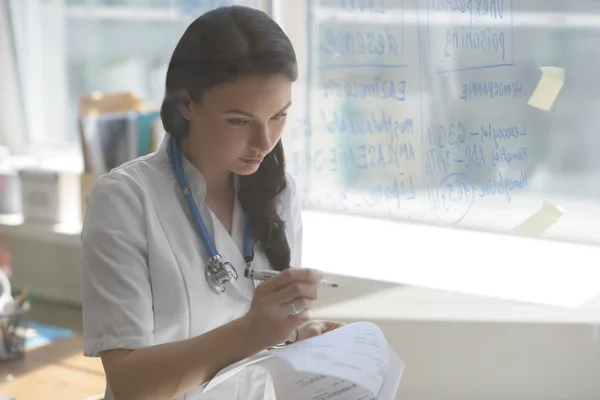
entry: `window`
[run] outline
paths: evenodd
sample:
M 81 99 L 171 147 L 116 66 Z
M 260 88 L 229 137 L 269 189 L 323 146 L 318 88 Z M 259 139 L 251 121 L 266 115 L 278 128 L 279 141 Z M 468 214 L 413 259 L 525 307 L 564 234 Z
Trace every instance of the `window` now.
M 265 10 L 265 2 L 260 0 L 9 0 L 11 18 L 17 45 L 17 61 L 21 78 L 28 132 L 28 142 L 31 147 L 78 148 L 77 117 L 77 104 L 80 96 L 96 91 L 135 91 L 147 102 L 159 108 L 164 92 L 164 78 L 171 53 L 184 30 L 197 16 L 218 5 L 241 4 Z
M 9 15 L 8 2 L 0 2 L 0 80 L 2 89 L 0 92 L 0 143 L 11 148 L 21 148 L 24 141 L 25 131 L 24 118 L 20 93 L 19 77 L 16 66 L 15 57 L 15 47 L 14 36 Z

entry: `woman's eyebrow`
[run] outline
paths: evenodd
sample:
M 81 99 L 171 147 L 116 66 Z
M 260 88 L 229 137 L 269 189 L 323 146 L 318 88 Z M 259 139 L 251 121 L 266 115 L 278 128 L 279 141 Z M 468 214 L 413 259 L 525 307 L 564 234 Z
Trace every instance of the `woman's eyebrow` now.
M 224 111 L 223 114 L 237 114 L 246 116 L 251 118 L 255 118 L 257 117 L 253 114 L 240 109 L 229 109 L 231 110 Z M 276 113 L 275 114 L 275 115 L 280 113 L 284 111 L 290 107 L 292 103 L 290 101 L 280 110 Z
M 289 108 L 292 104 L 292 103 L 290 100 L 283 108 L 276 113 L 277 114 L 278 114 L 284 111 Z
M 223 114 L 237 114 L 246 116 L 251 118 L 255 118 L 255 115 L 251 113 L 238 109 L 229 109 L 231 110 L 224 111 Z

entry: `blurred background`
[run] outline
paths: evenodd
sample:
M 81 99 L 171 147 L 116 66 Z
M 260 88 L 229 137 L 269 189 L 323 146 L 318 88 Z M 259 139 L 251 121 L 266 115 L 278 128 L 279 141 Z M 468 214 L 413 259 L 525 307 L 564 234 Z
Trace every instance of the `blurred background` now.
M 6 310 L 1 334 L 16 339 L 15 348 L 0 350 L 0 397 L 82 399 L 104 392 L 104 377 L 99 361 L 81 356 L 80 229 L 86 198 L 97 177 L 124 162 L 155 150 L 165 134 L 157 114 L 164 94 L 164 78 L 171 53 L 187 26 L 202 13 L 222 5 L 240 4 L 265 10 L 285 29 L 296 49 L 300 70 L 284 140 L 288 168 L 302 187 L 305 267 L 319 268 L 341 283 L 340 291 L 323 293 L 314 315 L 343 321 L 374 320 L 407 365 L 397 398 L 416 400 L 600 399 L 600 203 L 599 66 L 600 2 L 589 0 L 0 0 L 0 272 L 0 305 L 8 293 L 19 307 Z

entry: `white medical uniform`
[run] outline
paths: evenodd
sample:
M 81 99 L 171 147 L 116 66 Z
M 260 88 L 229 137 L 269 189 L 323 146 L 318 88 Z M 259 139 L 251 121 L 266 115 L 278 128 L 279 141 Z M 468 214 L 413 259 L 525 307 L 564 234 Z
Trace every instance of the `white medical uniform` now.
M 236 267 L 239 277 L 222 295 L 216 294 L 209 286 L 205 277 L 207 254 L 191 220 L 187 205 L 170 166 L 165 138 L 156 152 L 125 164 L 100 178 L 91 192 L 82 231 L 84 352 L 86 356 L 97 357 L 101 351 L 116 348 L 137 349 L 159 344 L 187 339 L 207 332 L 244 315 L 249 309 L 256 282 L 244 277 L 243 239 L 244 225 L 243 212 L 236 195 L 231 235 L 204 203 L 206 184 L 198 170 L 183 156 L 184 170 L 199 210 L 218 250 L 225 261 L 229 261 Z M 203 395 L 198 388 L 179 399 L 242 399 L 247 400 L 275 398 L 272 383 L 267 373 L 259 369 L 247 369 Z M 279 214 L 286 224 L 286 234 L 292 253 L 291 266 L 300 268 L 302 247 L 300 205 L 293 179 L 288 174 L 286 190 L 280 195 Z M 258 268 L 270 268 L 265 255 L 258 244 L 254 247 L 255 254 L 254 265 Z M 106 400 L 114 398 L 107 384 Z

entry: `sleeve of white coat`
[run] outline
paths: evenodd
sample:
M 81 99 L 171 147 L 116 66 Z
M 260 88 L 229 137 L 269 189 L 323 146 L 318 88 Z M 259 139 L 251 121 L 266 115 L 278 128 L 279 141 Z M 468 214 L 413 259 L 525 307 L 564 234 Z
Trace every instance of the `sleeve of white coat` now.
M 89 197 L 82 234 L 82 281 L 84 352 L 85 356 L 96 357 L 102 351 L 110 349 L 135 349 L 153 345 L 153 315 L 150 276 L 147 260 L 147 241 L 143 203 L 143 192 L 138 184 L 132 179 L 117 173 L 113 173 L 100 178 L 95 185 Z
M 287 174 L 287 180 L 290 192 L 290 221 L 286 223 L 293 233 L 294 242 L 290 243 L 291 251 L 291 266 L 295 268 L 301 268 L 302 264 L 302 239 L 303 229 L 301 215 L 301 200 L 299 190 L 293 177 L 289 174 Z

